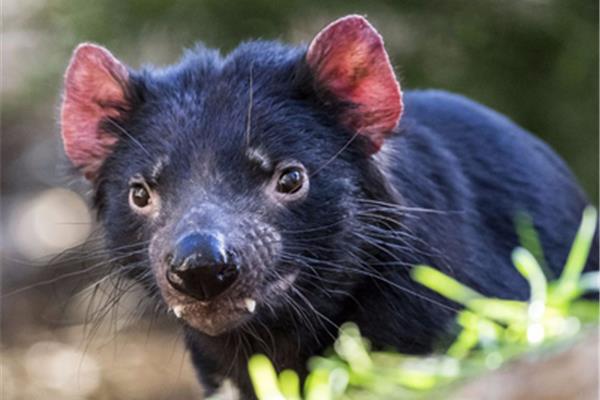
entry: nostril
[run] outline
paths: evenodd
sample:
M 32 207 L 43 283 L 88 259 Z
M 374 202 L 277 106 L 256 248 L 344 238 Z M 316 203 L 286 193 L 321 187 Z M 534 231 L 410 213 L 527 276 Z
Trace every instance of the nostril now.
M 223 266 L 222 264 L 219 274 L 219 276 L 225 278 L 230 276 L 237 275 L 239 272 L 239 266 L 236 264 L 224 264 Z

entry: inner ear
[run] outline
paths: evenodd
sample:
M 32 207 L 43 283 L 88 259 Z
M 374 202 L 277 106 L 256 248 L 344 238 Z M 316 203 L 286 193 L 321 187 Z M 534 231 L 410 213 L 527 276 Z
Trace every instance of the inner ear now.
M 87 43 L 78 46 L 74 52 L 65 75 L 63 100 L 61 110 L 61 133 L 66 154 L 75 167 L 79 168 L 88 180 L 93 180 L 97 175 L 98 171 L 118 140 L 109 130 L 105 129 L 108 120 L 120 118 L 131 109 L 131 104 L 128 98 L 129 76 L 127 68 L 103 47 Z
M 319 89 L 323 89 L 329 95 L 348 106 L 343 108 L 339 117 L 340 123 L 350 130 L 364 136 L 371 144 L 370 152 L 375 152 L 379 150 L 385 138 L 392 132 L 399 122 L 403 108 L 401 91 L 388 56 L 384 48 L 383 39 L 364 17 L 352 15 L 338 20 L 323 29 L 312 41 L 307 52 L 306 59 Z

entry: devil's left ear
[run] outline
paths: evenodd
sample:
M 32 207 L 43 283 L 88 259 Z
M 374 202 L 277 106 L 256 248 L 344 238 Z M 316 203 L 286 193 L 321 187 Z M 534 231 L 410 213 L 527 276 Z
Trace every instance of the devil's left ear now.
M 88 180 L 93 180 L 97 175 L 99 169 L 117 141 L 116 136 L 102 128 L 107 119 L 122 117 L 130 108 L 127 90 L 129 80 L 127 68 L 112 55 L 109 51 L 104 48 L 93 44 L 86 43 L 78 46 L 74 52 L 65 75 L 63 100 L 61 110 L 61 130 L 65 152 L 73 164 L 82 171 Z
M 340 122 L 347 128 L 367 138 L 372 145 L 369 151 L 373 153 L 380 149 L 384 140 L 398 124 L 403 110 L 401 90 L 384 47 L 382 38 L 364 17 L 352 15 L 340 19 L 325 27 L 313 40 L 308 49 L 306 60 L 318 85 L 335 98 L 349 106 L 344 108 L 340 116 Z

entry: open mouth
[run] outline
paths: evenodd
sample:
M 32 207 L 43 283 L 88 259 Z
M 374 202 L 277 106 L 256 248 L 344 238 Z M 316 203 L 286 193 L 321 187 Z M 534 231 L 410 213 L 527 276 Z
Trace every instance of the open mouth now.
M 257 282 L 252 279 L 243 279 L 238 276 L 233 284 L 224 291 L 208 301 L 199 299 L 198 297 L 187 294 L 185 290 L 180 290 L 181 285 L 172 283 L 165 272 L 160 286 L 167 305 L 174 315 L 190 326 L 208 335 L 215 336 L 234 329 L 250 319 L 258 312 L 262 303 L 269 301 L 290 289 L 297 277 L 298 273 L 291 273 L 276 281 L 270 283 L 263 288 L 249 282 Z
M 234 328 L 250 318 L 257 311 L 257 302 L 254 288 L 244 283 L 239 277 L 223 291 L 218 291 L 214 289 L 210 292 L 196 289 L 190 291 L 197 283 L 187 281 L 179 282 L 165 274 L 164 282 L 167 286 L 162 291 L 169 308 L 175 316 L 194 328 L 209 335 L 214 336 Z

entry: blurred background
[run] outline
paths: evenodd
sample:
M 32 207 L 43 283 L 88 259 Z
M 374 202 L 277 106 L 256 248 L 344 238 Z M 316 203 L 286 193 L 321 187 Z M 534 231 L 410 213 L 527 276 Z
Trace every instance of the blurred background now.
M 176 61 L 182 50 L 200 40 L 225 52 L 248 38 L 276 39 L 295 43 L 308 42 L 327 22 L 349 13 L 366 14 L 386 39 L 386 45 L 404 88 L 439 88 L 462 93 L 503 113 L 548 142 L 567 161 L 594 203 L 598 201 L 598 2 L 593 0 L 432 0 L 344 1 L 290 0 L 231 1 L 227 0 L 175 1 L 139 0 L 17 0 L 3 3 L 2 71 L 1 212 L 2 337 L 1 341 L 2 399 L 187 399 L 200 394 L 174 321 L 147 308 L 137 289 L 115 291 L 112 287 L 128 288 L 126 281 L 104 280 L 97 290 L 90 284 L 101 278 L 92 267 L 102 259 L 101 244 L 94 241 L 76 250 L 64 251 L 82 243 L 98 229 L 86 204 L 87 187 L 69 174 L 61 150 L 57 120 L 62 76 L 73 48 L 82 40 L 100 43 L 133 68 L 145 63 L 165 65 Z

